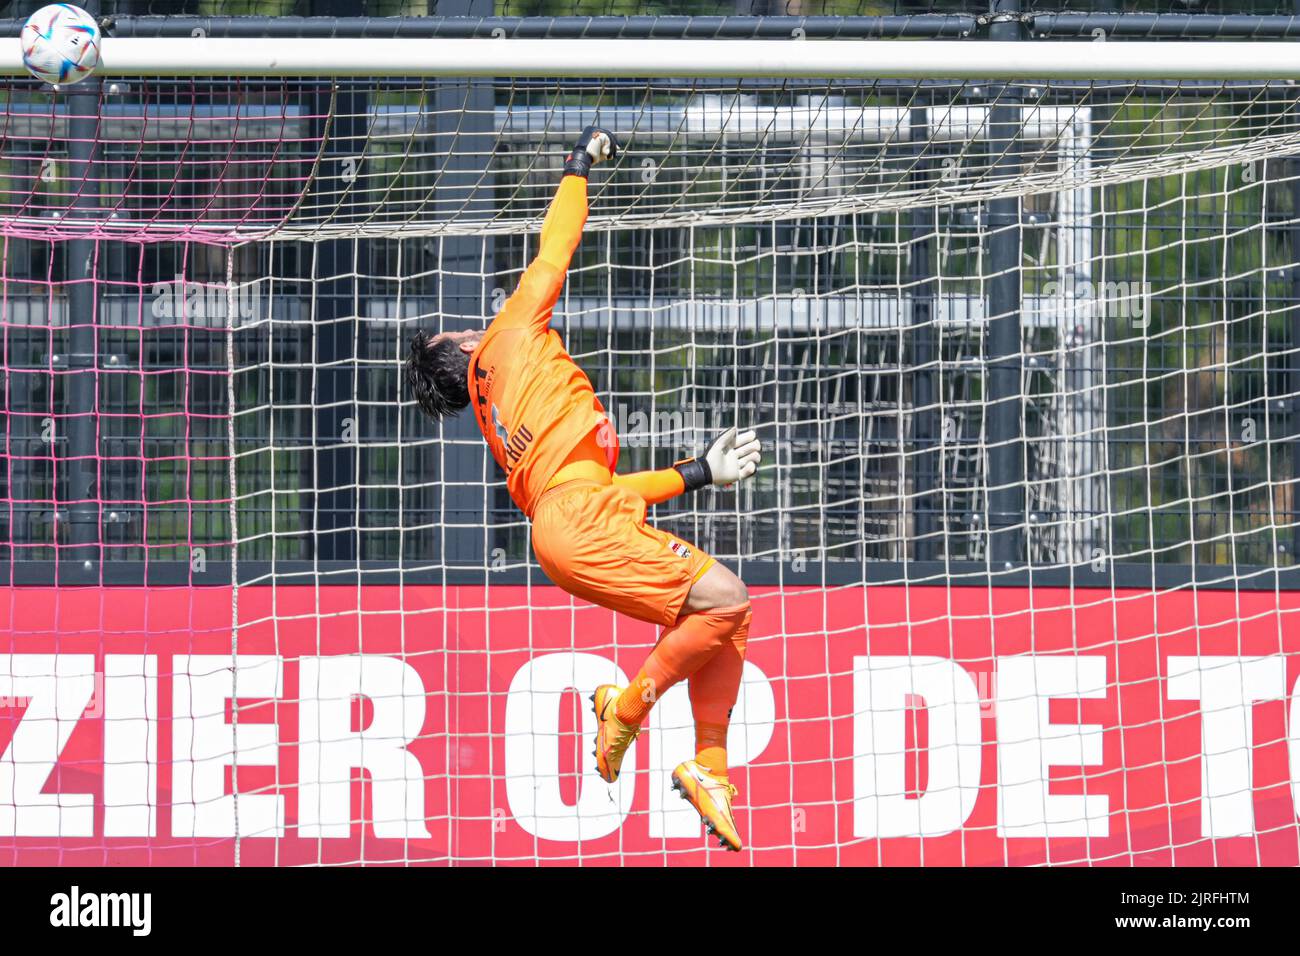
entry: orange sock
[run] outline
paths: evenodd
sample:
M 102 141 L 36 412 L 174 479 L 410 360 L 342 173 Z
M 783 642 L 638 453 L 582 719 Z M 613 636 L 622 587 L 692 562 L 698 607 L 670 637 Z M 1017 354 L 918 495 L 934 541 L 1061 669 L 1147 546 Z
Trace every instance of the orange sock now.
M 681 616 L 674 625 L 666 628 L 640 671 L 615 702 L 615 715 L 624 723 L 638 726 L 642 724 L 654 703 L 672 686 L 698 672 L 724 647 L 733 645 L 732 634 L 748 623 L 749 607 L 747 603 L 736 607 L 710 609 Z
M 727 642 L 708 662 L 690 677 L 689 690 L 695 724 L 696 748 L 696 761 L 721 780 L 726 781 L 728 774 L 726 743 L 731 712 L 739 692 L 751 613 L 747 604 Z
M 727 780 L 727 763 L 726 748 L 728 724 L 711 724 L 696 720 L 695 728 L 696 761 L 721 780 Z
M 643 723 L 655 701 L 657 694 L 656 681 L 648 675 L 644 666 L 615 701 L 615 714 L 623 723 L 639 726 Z

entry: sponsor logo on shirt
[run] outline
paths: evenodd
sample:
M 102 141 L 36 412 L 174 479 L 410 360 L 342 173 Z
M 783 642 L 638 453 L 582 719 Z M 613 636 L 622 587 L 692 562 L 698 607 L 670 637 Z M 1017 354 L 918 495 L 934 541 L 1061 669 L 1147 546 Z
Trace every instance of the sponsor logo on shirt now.
M 522 457 L 534 437 L 526 426 L 521 425 L 514 433 L 506 444 L 507 467 L 513 467 Z
M 501 420 L 497 406 L 493 404 L 491 408 L 492 424 L 496 434 L 504 447 L 505 459 L 504 464 L 507 470 L 511 470 L 519 461 L 527 450 L 534 436 L 526 425 L 521 425 L 511 434 L 507 431 L 507 426 Z
M 503 422 L 501 422 L 498 407 L 494 404 L 491 407 L 491 417 L 493 426 L 497 434 L 503 445 L 509 445 L 509 434 L 507 429 Z

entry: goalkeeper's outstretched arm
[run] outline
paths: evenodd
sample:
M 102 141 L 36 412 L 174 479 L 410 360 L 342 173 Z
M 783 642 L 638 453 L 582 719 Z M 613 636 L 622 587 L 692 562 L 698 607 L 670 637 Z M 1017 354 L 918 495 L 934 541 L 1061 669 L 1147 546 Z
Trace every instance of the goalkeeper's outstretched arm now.
M 593 164 L 613 159 L 617 155 L 618 145 L 611 133 L 595 127 L 587 127 L 565 162 L 563 177 L 543 222 L 538 253 L 526 270 L 502 315 L 511 317 L 527 315 L 534 325 L 543 329 L 549 325 L 552 310 L 559 297 L 569 265 L 580 241 L 588 212 L 587 177 Z
M 491 322 L 490 330 L 521 329 L 536 335 L 548 335 L 552 311 L 562 289 L 569 264 L 580 240 L 587 215 L 587 176 L 593 164 L 615 157 L 618 146 L 611 134 L 594 126 L 586 128 L 565 163 L 561 184 L 544 219 L 539 252 L 525 271 L 518 287 Z M 471 356 L 482 347 L 486 333 L 473 328 L 430 335 L 421 329 L 412 336 L 405 371 L 408 385 L 422 410 L 433 419 L 442 419 L 456 414 L 471 403 L 469 384 Z
M 739 433 L 733 426 L 716 439 L 703 457 L 681 460 L 669 468 L 614 476 L 614 483 L 634 491 L 650 505 L 661 503 L 685 492 L 711 485 L 723 487 L 752 476 L 757 469 L 761 459 L 761 444 L 754 430 Z

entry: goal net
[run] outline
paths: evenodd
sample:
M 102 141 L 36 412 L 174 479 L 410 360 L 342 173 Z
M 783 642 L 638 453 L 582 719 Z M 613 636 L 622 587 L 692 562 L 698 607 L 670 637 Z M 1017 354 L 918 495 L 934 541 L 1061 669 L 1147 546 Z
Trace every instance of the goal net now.
M 11 860 L 89 863 L 1276 864 L 1300 861 L 1296 678 L 1299 674 L 1300 124 L 1295 85 L 1283 82 L 671 79 L 105 78 L 56 92 L 14 77 L 0 87 L 4 457 L 0 541 L 9 598 L 0 605 L 12 652 L 0 662 L 7 745 L 0 766 L 0 837 Z M 652 520 L 715 555 L 750 583 L 755 619 L 730 741 L 748 850 L 735 860 L 709 851 L 696 816 L 668 799 L 668 773 L 692 740 L 685 689 L 666 695 L 612 788 L 596 778 L 586 698 L 595 685 L 633 672 L 657 630 L 573 599 L 547 582 L 472 420 L 433 425 L 416 414 L 399 374 L 411 332 L 483 327 L 519 280 L 571 141 L 592 122 L 619 136 L 621 159 L 591 176 L 592 216 L 553 321 L 620 433 L 623 470 L 667 466 L 734 422 L 758 430 L 765 466 L 737 490 L 703 492 L 653 508 Z

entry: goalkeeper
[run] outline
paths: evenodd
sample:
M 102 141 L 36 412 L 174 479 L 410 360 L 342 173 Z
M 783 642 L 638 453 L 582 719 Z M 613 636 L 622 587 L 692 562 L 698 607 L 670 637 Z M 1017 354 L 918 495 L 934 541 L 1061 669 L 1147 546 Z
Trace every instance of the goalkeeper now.
M 738 577 L 690 543 L 645 523 L 646 506 L 710 485 L 725 486 L 755 473 L 761 448 L 753 432 L 731 429 L 714 441 L 704 458 L 685 460 L 667 469 L 615 476 L 619 442 L 587 377 L 570 357 L 549 322 L 587 216 L 587 178 L 591 165 L 615 157 L 618 145 L 609 132 L 588 126 L 565 163 L 563 177 L 543 224 L 538 254 L 488 329 L 414 335 L 406 365 L 407 380 L 421 409 L 437 420 L 471 406 L 492 454 L 505 472 L 511 498 L 532 521 L 534 554 L 551 580 L 573 595 L 665 629 L 630 686 L 601 685 L 594 694 L 597 769 L 607 783 L 616 780 L 624 756 L 657 699 L 677 682 L 688 678 L 696 741 L 695 757 L 675 767 L 672 784 L 699 812 L 708 830 L 728 849 L 740 851 L 742 843 L 732 810 L 735 788 L 729 783 L 726 744 L 728 724 L 739 687 L 751 613 L 746 588 Z

